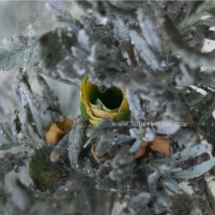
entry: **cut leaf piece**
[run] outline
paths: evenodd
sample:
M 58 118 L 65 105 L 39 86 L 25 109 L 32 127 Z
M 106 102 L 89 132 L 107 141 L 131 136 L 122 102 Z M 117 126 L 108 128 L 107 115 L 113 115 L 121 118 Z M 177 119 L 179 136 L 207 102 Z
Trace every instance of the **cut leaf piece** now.
M 139 149 L 135 154 L 134 158 L 136 159 L 140 157 L 145 154 L 147 146 L 148 146 L 148 142 L 141 140 L 141 144 Z
M 151 142 L 147 142 L 141 139 L 141 142 L 139 150 L 136 152 L 135 157 L 136 158 L 138 158 L 145 154 L 147 147 L 151 148 L 153 150 L 164 153 L 168 156 L 170 156 L 170 150 L 169 141 L 167 136 L 163 136 L 157 135 L 153 141 Z
M 167 136 L 161 136 L 157 135 L 153 141 L 151 143 L 150 141 L 148 146 L 153 150 L 164 153 L 168 156 L 170 156 L 170 150 L 169 141 Z
M 71 129 L 73 125 L 75 120 L 72 120 L 65 118 L 61 119 L 59 119 L 56 121 L 52 123 L 48 126 L 46 135 L 46 139 L 48 143 L 54 143 L 61 140 Z

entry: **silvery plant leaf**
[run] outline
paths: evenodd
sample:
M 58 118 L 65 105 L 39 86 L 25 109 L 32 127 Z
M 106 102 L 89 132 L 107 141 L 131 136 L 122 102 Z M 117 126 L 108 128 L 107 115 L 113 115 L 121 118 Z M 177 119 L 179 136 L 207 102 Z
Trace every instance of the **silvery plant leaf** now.
M 200 176 L 204 174 L 212 168 L 215 164 L 215 158 L 211 158 L 211 159 L 200 164 L 192 167 L 188 169 L 173 173 L 172 176 L 172 177 L 177 178 L 182 178 L 186 179 L 195 178 Z
M 202 155 L 204 153 L 208 152 L 212 150 L 212 145 L 210 144 L 195 144 L 195 145 L 188 147 L 187 147 L 183 150 L 174 154 L 169 157 L 157 160 L 156 162 L 160 164 L 167 164 L 176 163 L 188 160 L 189 159 L 194 158 L 194 157 Z

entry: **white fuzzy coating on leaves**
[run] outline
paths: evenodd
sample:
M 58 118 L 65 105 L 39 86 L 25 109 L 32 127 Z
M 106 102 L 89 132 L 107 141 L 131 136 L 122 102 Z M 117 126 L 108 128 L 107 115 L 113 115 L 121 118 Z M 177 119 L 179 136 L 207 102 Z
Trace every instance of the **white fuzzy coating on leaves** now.
M 188 169 L 180 171 L 177 172 L 172 174 L 172 177 L 177 178 L 182 178 L 186 179 L 195 178 L 200 176 L 204 174 L 212 168 L 215 164 L 215 159 L 214 157 L 198 165 L 192 167 Z
M 170 208 L 172 204 L 172 202 L 168 195 L 163 187 L 160 186 L 160 184 L 159 179 L 161 175 L 156 171 L 155 172 L 150 174 L 148 177 L 149 189 L 152 196 L 152 197 L 156 197 L 156 203 L 160 205 L 165 208 Z
M 177 182 L 177 181 L 174 180 L 174 179 L 167 175 L 162 175 L 163 181 L 163 185 L 167 188 L 173 192 L 177 194 L 182 194 L 183 192 L 181 188 Z
M 35 46 L 38 38 L 36 37 L 32 37 L 32 38 L 19 35 L 18 35 L 9 39 L 5 39 L 4 38 L 3 43 L 5 47 L 0 49 L 0 59 L 1 57 L 0 64 L 0 69 L 3 69 L 8 71 L 10 70 L 17 65 L 22 65 L 26 68 L 30 68 L 34 66 L 38 61 Z
M 131 208 L 137 213 L 143 213 L 144 209 L 146 209 L 147 206 L 146 206 L 150 200 L 151 199 L 151 195 L 150 194 L 145 192 L 142 192 L 138 194 L 133 196 L 132 197 L 129 202 L 127 207 L 130 208 Z
M 53 90 L 51 90 L 51 89 L 45 80 L 41 75 L 37 75 L 37 78 L 41 88 L 43 95 L 46 99 L 43 101 L 47 103 L 47 108 L 53 107 L 54 109 L 54 111 L 50 113 L 51 117 L 52 120 L 55 121 L 59 119 L 62 114 L 60 108 L 60 103 L 59 105 L 58 99 Z
M 78 156 L 81 151 L 82 145 L 83 147 L 84 133 L 84 120 L 79 116 L 75 121 L 75 122 L 69 135 L 69 150 L 68 148 L 70 163 L 71 161 L 71 166 L 75 169 L 78 164 Z
M 108 152 L 108 148 L 109 144 L 113 144 L 113 145 L 117 144 L 118 145 L 122 145 L 127 142 L 134 140 L 134 138 L 127 135 L 120 134 L 116 132 L 111 132 L 107 134 L 102 134 L 98 143 L 96 147 L 95 153 L 98 155 L 102 155 Z
M 170 157 L 165 158 L 157 160 L 156 162 L 160 164 L 168 164 L 180 162 L 185 161 L 192 158 L 202 155 L 204 153 L 208 152 L 212 150 L 212 145 L 210 144 L 196 144 L 194 146 L 188 147 L 187 147 L 183 150 L 179 152 L 177 152 Z
M 134 143 L 132 147 L 130 148 L 130 152 L 133 153 L 137 152 L 139 150 L 141 143 L 141 139 L 137 139 Z
M 145 118 L 145 114 L 142 109 L 141 107 L 140 100 L 140 99 L 136 91 L 131 89 L 126 89 L 126 97 L 128 100 L 129 104 L 129 108 L 134 116 L 136 120 L 144 120 Z
M 156 56 L 151 50 L 148 45 L 146 41 L 140 34 L 133 30 L 131 30 L 130 33 L 131 40 L 133 41 L 136 48 L 140 54 L 140 55 L 147 65 L 149 65 L 152 69 L 157 70 L 162 70 L 162 68 L 161 68 L 157 58 L 156 57 Z
M 130 175 L 134 172 L 134 168 L 136 167 L 136 163 L 134 159 L 134 154 L 129 152 L 129 149 L 125 146 L 123 147 L 122 147 L 115 157 L 114 157 L 112 165 L 113 169 L 109 174 L 110 178 L 113 180 L 120 180 L 124 178 L 125 178 Z
M 175 134 L 171 135 L 171 139 L 172 138 L 178 143 L 179 147 L 183 148 L 181 147 L 184 147 L 182 146 L 189 147 L 196 143 L 197 141 L 198 136 L 197 135 L 193 130 L 187 128 L 185 129 L 179 129 Z
M 21 123 L 19 118 L 18 113 L 16 110 L 14 114 L 11 118 L 12 120 L 12 124 L 11 128 L 13 135 L 17 142 L 25 151 L 29 152 L 31 151 L 31 147 L 27 142 L 25 137 L 23 133 Z
M 160 36 L 159 38 L 158 33 L 154 23 L 150 19 L 145 13 L 143 9 L 144 8 L 138 8 L 137 12 L 137 16 L 141 30 L 142 30 L 142 34 L 143 34 L 147 42 L 153 50 L 153 51 L 158 53 L 161 56 L 163 56 L 162 42 L 161 41 Z
M 90 51 L 89 41 L 89 37 L 85 30 L 83 29 L 81 29 L 78 33 L 78 41 L 80 45 L 84 50 L 89 51 Z
M 92 129 L 91 129 L 87 132 L 87 136 L 89 137 L 96 136 L 100 134 L 104 133 L 108 131 L 114 131 L 112 130 L 120 128 L 116 125 L 118 124 L 113 123 L 116 121 L 110 118 L 109 119 L 103 120 L 101 122 L 100 121 L 96 127 L 92 127 Z
M 130 134 L 133 138 L 140 139 L 144 136 L 145 131 L 143 127 L 138 127 L 140 128 L 133 128 L 129 130 Z
M 22 82 L 20 88 L 21 91 L 24 95 L 25 96 L 30 108 L 31 112 L 33 116 L 38 133 L 41 138 L 44 138 L 42 127 L 42 122 L 41 117 L 40 113 L 41 115 L 40 105 L 35 96 L 32 92 L 28 87 L 28 85 L 24 82 Z
M 15 140 L 13 136 L 13 134 L 11 128 L 8 124 L 9 123 L 4 122 L 6 123 L 2 123 L 0 120 L 0 134 L 2 137 L 2 139 L 4 139 L 8 141 L 8 142 L 12 144 L 7 144 L 4 146 L 7 147 L 6 145 L 12 145 L 17 142 Z M 2 151 L 2 148 L 5 148 L 2 146 L 0 147 Z
M 70 162 L 72 168 L 79 173 L 88 175 L 88 176 L 92 177 L 94 176 L 94 172 L 93 168 L 88 161 L 85 163 L 85 167 L 84 169 L 83 163 L 80 159 L 80 156 L 79 156 L 83 148 L 84 144 L 84 135 L 86 127 L 86 121 L 80 116 L 79 115 L 76 119 L 74 124 L 69 134 L 69 143 L 68 154 Z
M 175 121 L 171 119 L 164 119 L 162 120 L 157 122 L 158 124 L 156 128 L 156 132 L 160 134 L 167 134 L 165 135 L 173 134 L 178 130 L 179 130 L 181 126 L 180 125 L 179 123 L 175 123 Z
M 143 137 L 142 138 L 144 141 L 149 142 L 153 141 L 155 139 L 156 135 L 155 131 L 152 129 L 148 127 L 145 128 L 145 133 Z
M 148 178 L 148 182 L 152 184 L 155 184 L 159 178 L 160 176 L 160 175 L 156 170 L 155 172 L 150 174 Z
M 65 160 L 68 156 L 68 151 L 67 147 L 68 149 L 69 139 L 69 134 L 70 133 L 66 134 L 62 140 L 58 143 L 56 147 L 54 147 L 53 151 L 52 151 L 50 156 L 50 160 L 55 163 L 56 162 L 60 162 L 58 161 Z
M 129 35 L 129 30 L 128 28 L 120 17 L 117 17 L 116 22 L 115 20 L 114 31 L 114 37 L 119 43 L 123 43 L 124 42 L 128 39 Z

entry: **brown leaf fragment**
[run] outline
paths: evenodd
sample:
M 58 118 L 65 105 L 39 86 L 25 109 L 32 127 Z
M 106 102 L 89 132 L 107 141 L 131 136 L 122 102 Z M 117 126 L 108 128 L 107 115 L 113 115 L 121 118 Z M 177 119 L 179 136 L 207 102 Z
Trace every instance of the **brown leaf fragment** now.
M 157 135 L 153 141 L 151 142 L 149 142 L 148 146 L 153 150 L 164 153 L 168 156 L 170 156 L 170 149 L 169 140 L 167 136 L 165 136 Z
M 164 153 L 168 156 L 170 156 L 170 151 L 169 140 L 167 136 L 165 136 L 157 135 L 153 141 L 151 142 L 147 142 L 143 140 L 141 140 L 141 145 L 139 149 L 135 154 L 134 158 L 136 159 L 142 156 L 146 153 L 147 147 L 151 148 L 153 150 Z
M 75 119 L 74 120 L 66 119 L 68 118 L 64 118 L 62 119 L 58 119 L 58 120 L 54 122 L 49 124 L 50 125 L 46 128 L 47 130 L 46 135 L 46 139 L 48 143 L 54 143 L 61 140 L 71 129 L 74 123 Z
M 108 158 L 108 154 L 102 155 L 97 156 L 95 152 L 95 150 L 96 144 L 94 144 L 91 148 L 91 152 L 95 160 L 98 162 L 101 160 L 99 159 L 107 159 Z
M 91 152 L 94 158 L 98 163 L 100 160 L 95 153 L 95 148 L 96 144 L 94 144 L 91 148 Z
M 139 149 L 135 154 L 134 158 L 136 159 L 140 157 L 145 154 L 147 146 L 148 146 L 149 142 L 147 142 L 143 140 L 141 140 L 141 144 Z

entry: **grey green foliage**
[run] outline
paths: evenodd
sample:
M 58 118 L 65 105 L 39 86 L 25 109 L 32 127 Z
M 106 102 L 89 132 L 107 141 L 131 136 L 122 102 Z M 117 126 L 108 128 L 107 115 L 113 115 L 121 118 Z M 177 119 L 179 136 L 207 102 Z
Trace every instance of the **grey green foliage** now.
M 214 39 L 214 32 L 209 28 L 214 25 L 215 1 L 149 1 L 73 1 L 73 7 L 78 7 L 82 14 L 80 19 L 68 11 L 47 3 L 47 8 L 53 16 L 56 29 L 41 31 L 30 25 L 27 33 L 4 40 L 0 52 L 0 69 L 15 71 L 13 85 L 18 106 L 14 107 L 15 112 L 12 116 L 12 122 L 0 122 L 0 152 L 6 152 L 0 159 L 0 182 L 3 184 L 10 171 L 19 171 L 19 166 L 27 166 L 31 181 L 30 186 L 19 181 L 14 182 L 14 189 L 10 196 L 6 197 L 4 188 L 0 188 L 0 196 L 7 200 L 0 203 L 1 208 L 5 206 L 5 214 L 59 214 L 101 214 L 101 207 L 110 214 L 116 201 L 114 196 L 116 192 L 120 200 L 128 205 L 121 210 L 120 215 L 166 214 L 190 214 L 192 208 L 199 208 L 203 215 L 214 213 L 211 202 L 215 199 L 206 188 L 205 174 L 215 166 L 214 155 L 214 113 L 215 105 L 214 88 L 215 84 L 214 59 L 214 52 L 201 53 L 205 38 Z M 69 115 L 66 110 L 70 110 L 75 104 L 81 81 L 85 74 L 93 84 L 98 85 L 98 90 L 111 87 L 125 88 L 129 109 L 122 113 L 128 116 L 128 121 L 118 121 L 118 117 L 103 120 L 95 127 L 88 122 L 90 118 L 84 103 L 80 101 L 80 107 L 86 115 L 85 120 L 79 115 L 70 131 L 61 139 L 52 144 L 46 143 L 47 124 Z M 48 78 L 73 86 L 74 94 L 69 102 L 64 100 L 66 109 L 61 108 L 57 97 L 49 84 Z M 143 140 L 150 143 L 159 135 L 167 136 L 171 154 L 168 158 L 165 154 L 145 147 L 145 153 L 136 159 L 135 155 L 142 147 Z M 185 194 L 179 183 L 186 179 L 193 185 L 195 199 Z M 30 79 L 29 71 L 34 72 L 39 88 L 37 93 Z M 110 111 L 100 100 L 91 107 L 106 111 Z M 83 211 L 69 211 L 68 208 L 75 208 L 75 201 L 78 197 Z M 15 149 L 20 150 L 15 154 L 6 151 Z M 83 201 L 87 201 L 88 206 L 84 206 Z M 182 203 L 185 211 L 180 210 Z M 67 207 L 72 201 L 73 207 Z M 203 195 L 205 200 L 200 202 Z
M 44 97 L 43 98 L 47 101 L 47 105 L 48 105 L 47 109 L 51 109 L 53 111 L 50 113 L 52 121 L 55 121 L 60 118 L 61 114 L 62 116 L 62 111 L 61 111 L 57 96 L 55 95 L 53 90 L 51 90 L 49 86 L 45 80 L 41 75 L 38 75 L 37 78 L 39 83 L 41 87 L 42 93 Z
M 110 178 L 113 180 L 119 180 L 128 176 L 133 173 L 134 169 L 136 166 L 136 164 L 134 160 L 134 156 L 132 152 L 131 154 L 126 146 L 122 147 L 113 160 L 113 161 L 112 165 L 113 169 L 109 174 Z
M 0 64 L 0 68 L 8 71 L 10 70 L 17 65 L 21 65 L 25 67 L 26 69 L 29 68 L 33 67 L 38 61 L 38 59 L 36 53 L 36 48 L 35 46 L 37 42 L 38 38 L 39 37 L 29 37 L 18 35 L 11 38 L 3 40 L 4 48 L 1 48 L 0 53 L 1 53 L 0 58 L 1 56 Z
M 178 181 L 176 181 L 171 177 L 167 175 L 163 175 L 162 177 L 163 179 L 163 183 L 164 187 L 165 187 L 171 191 L 177 194 L 182 194 L 183 192 L 181 188 L 177 182 Z
M 61 141 L 59 141 L 59 142 L 56 147 L 55 147 L 51 153 L 50 158 L 51 161 L 55 163 L 66 159 L 68 155 L 68 148 L 67 150 L 69 139 L 69 135 L 70 135 L 69 133 L 65 135 Z
M 86 130 L 87 126 L 86 121 L 80 116 L 76 118 L 76 119 L 72 129 L 70 132 L 69 137 L 69 141 L 68 146 L 69 144 L 68 150 L 68 154 L 70 162 L 72 168 L 80 174 L 86 174 L 91 177 L 95 176 L 94 175 L 94 171 L 89 159 L 89 158 L 84 161 L 80 158 L 80 156 L 81 150 L 84 144 L 85 133 L 84 131 Z
M 0 122 L 1 138 L 4 139 L 10 143 L 3 144 L 1 147 L 1 150 L 4 150 L 6 146 L 6 149 L 11 148 L 9 147 L 15 144 L 13 143 L 16 143 L 15 139 L 12 132 L 11 128 L 8 124 L 8 123 L 5 122 L 5 123 Z
M 132 208 L 137 214 L 143 213 L 141 214 L 147 213 L 151 212 L 150 211 L 147 206 L 148 202 L 150 201 L 151 197 L 149 193 L 144 193 L 142 192 L 137 195 L 132 197 L 128 205 L 128 208 Z
M 178 178 L 195 178 L 200 176 L 209 170 L 214 166 L 215 160 L 213 157 L 212 159 L 211 159 L 200 164 L 185 170 L 179 171 L 172 174 L 173 177 Z
M 31 151 L 31 147 L 30 144 L 26 144 L 27 141 L 25 140 L 27 139 L 24 135 L 22 129 L 20 120 L 18 115 L 18 111 L 16 109 L 15 112 L 12 118 L 12 123 L 11 128 L 13 135 L 16 140 L 17 144 L 24 148 L 27 152 L 30 152 Z
M 106 154 L 108 152 L 108 148 L 109 144 L 115 145 L 115 144 L 119 145 L 123 145 L 124 143 L 129 142 L 134 139 L 135 138 L 133 138 L 129 136 L 123 135 L 116 132 L 108 132 L 110 133 L 101 135 L 101 137 L 97 145 L 96 150 L 95 149 L 96 154 L 101 155 Z
M 200 155 L 208 151 L 211 151 L 212 149 L 212 145 L 208 144 L 207 145 L 201 144 L 195 144 L 190 147 L 189 146 L 185 148 L 185 149 L 174 154 L 170 157 L 161 159 L 158 160 L 160 161 L 156 161 L 160 164 L 167 164 L 180 162 L 185 161 L 192 158 Z

